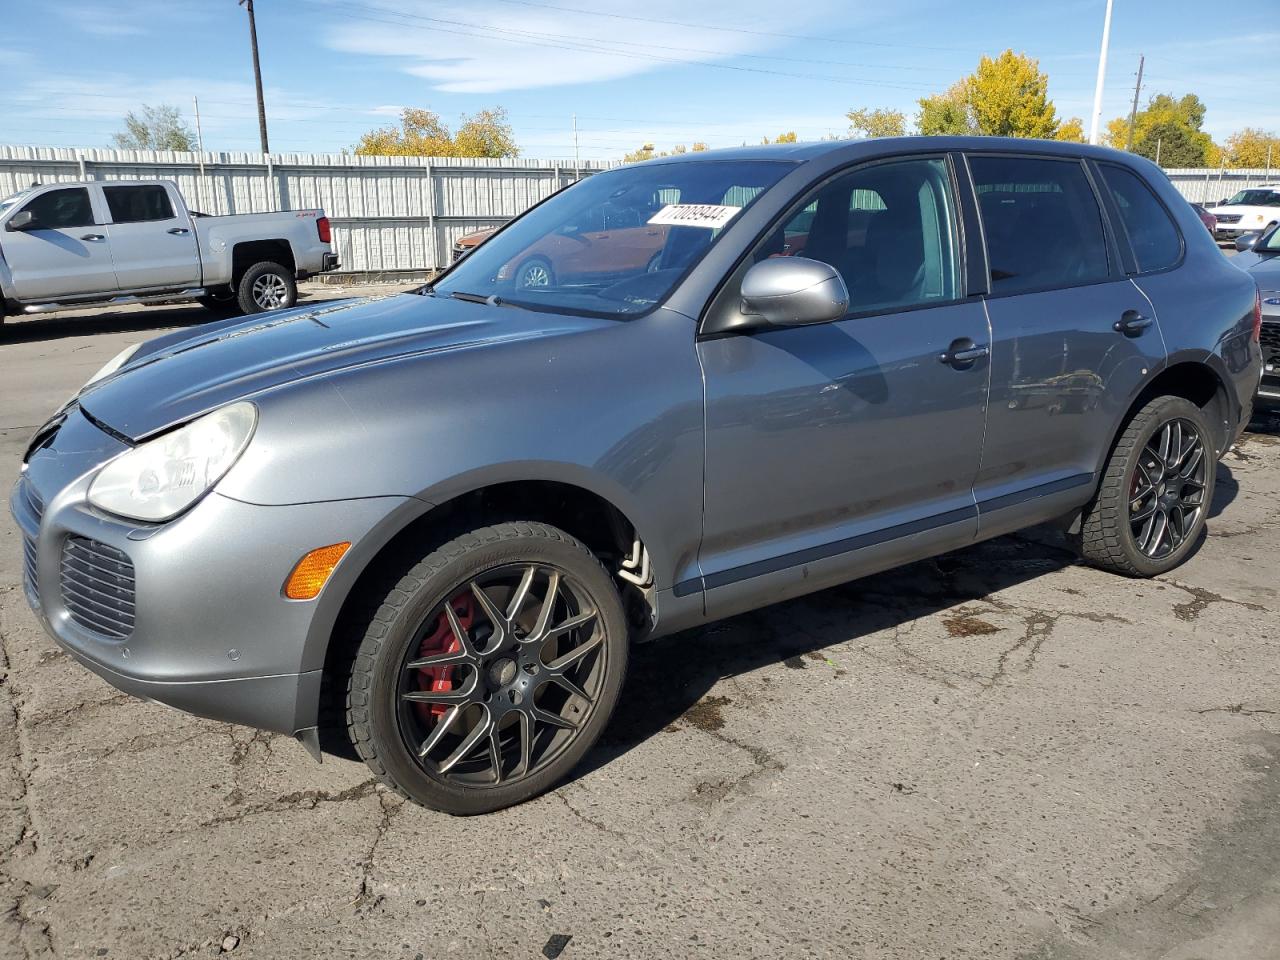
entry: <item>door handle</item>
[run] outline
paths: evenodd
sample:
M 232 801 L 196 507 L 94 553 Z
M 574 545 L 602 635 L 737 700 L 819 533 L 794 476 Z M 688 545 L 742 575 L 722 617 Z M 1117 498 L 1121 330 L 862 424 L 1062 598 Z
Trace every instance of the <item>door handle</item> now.
M 167 230 L 169 234 L 181 236 L 189 234 L 190 230 L 188 228 L 177 227 Z
M 1127 310 L 1122 315 L 1121 319 L 1112 326 L 1114 330 L 1127 336 L 1138 336 L 1147 328 L 1152 325 L 1153 320 L 1142 315 L 1136 310 Z
M 988 356 L 990 352 L 986 345 L 976 344 L 969 338 L 961 338 L 953 341 L 947 351 L 939 355 L 940 362 L 958 369 L 965 369 L 979 359 Z
M 82 235 L 80 238 L 85 241 L 98 242 L 103 241 L 107 238 L 101 234 L 91 234 Z

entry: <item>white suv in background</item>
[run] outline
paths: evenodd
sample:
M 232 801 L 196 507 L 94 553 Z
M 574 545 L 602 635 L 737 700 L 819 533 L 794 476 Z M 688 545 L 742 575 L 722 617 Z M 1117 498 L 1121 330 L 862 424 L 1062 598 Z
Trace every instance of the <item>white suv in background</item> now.
M 1219 206 L 1210 207 L 1208 211 L 1218 219 L 1214 237 L 1220 241 L 1233 240 L 1245 233 L 1261 232 L 1280 222 L 1280 184 L 1265 184 L 1260 186 L 1243 189 Z

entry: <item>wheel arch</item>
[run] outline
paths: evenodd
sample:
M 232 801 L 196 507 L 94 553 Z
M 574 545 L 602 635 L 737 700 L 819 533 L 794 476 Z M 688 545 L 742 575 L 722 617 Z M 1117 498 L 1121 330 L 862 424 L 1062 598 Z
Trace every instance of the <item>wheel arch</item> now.
M 292 272 L 296 272 L 296 263 L 292 248 L 288 240 L 281 238 L 240 242 L 233 245 L 230 282 L 233 289 L 238 286 L 246 271 L 259 262 L 268 261 L 279 263 L 287 268 Z
M 361 619 L 368 615 L 367 599 L 376 584 L 385 581 L 432 550 L 468 529 L 513 519 L 534 520 L 555 526 L 583 542 L 613 574 L 637 538 L 644 544 L 640 529 L 612 499 L 587 486 L 555 479 L 516 479 L 493 481 L 450 492 L 447 496 L 431 501 L 409 497 L 359 543 L 352 547 L 350 561 L 338 566 L 344 577 L 328 586 L 309 629 L 303 655 L 303 670 L 323 669 L 323 681 L 318 704 L 299 706 L 299 716 L 314 715 L 322 726 L 336 723 L 343 677 L 350 664 Z M 656 591 L 617 582 L 633 633 L 644 634 L 656 621 Z
M 1231 440 L 1233 421 L 1237 415 L 1237 408 L 1227 387 L 1227 380 L 1213 365 L 1215 356 L 1211 354 L 1207 357 L 1176 357 L 1145 384 L 1135 396 L 1112 431 L 1112 439 L 1098 465 L 1099 476 L 1124 430 L 1137 412 L 1155 397 L 1167 395 L 1183 397 L 1197 406 L 1204 412 L 1214 431 L 1213 439 L 1216 457 L 1222 457 Z

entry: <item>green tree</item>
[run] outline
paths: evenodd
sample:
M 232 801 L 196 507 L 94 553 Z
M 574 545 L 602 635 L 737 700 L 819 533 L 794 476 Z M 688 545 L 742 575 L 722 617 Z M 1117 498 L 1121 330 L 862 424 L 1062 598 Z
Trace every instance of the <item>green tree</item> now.
M 358 155 L 397 155 L 455 157 L 516 157 L 519 153 L 505 109 L 500 107 L 478 112 L 471 116 L 464 115 L 456 136 L 434 111 L 418 108 L 405 108 L 402 112 L 399 126 L 390 126 L 373 130 L 363 134 L 353 150 Z
M 862 108 L 849 110 L 846 115 L 850 123 L 849 133 L 854 136 L 865 138 L 897 137 L 906 135 L 906 117 L 901 111 L 881 108 L 875 109 Z
M 968 102 L 978 133 L 982 135 L 1035 138 L 1054 138 L 1059 126 L 1055 108 L 1048 96 L 1048 76 L 1040 70 L 1037 61 L 1025 55 L 1014 53 L 1010 48 L 996 58 L 982 57 L 975 72 L 966 83 Z
M 1055 138 L 1060 141 L 1065 141 L 1077 143 L 1085 143 L 1086 139 L 1083 127 L 1083 121 L 1079 118 L 1073 117 L 1059 125 Z
M 115 146 L 122 149 L 148 149 L 182 151 L 195 150 L 195 135 L 185 123 L 178 108 L 174 106 L 163 104 L 154 108 L 146 104 L 141 107 L 141 118 L 131 110 L 124 117 L 125 131 L 112 136 Z
M 978 133 L 969 106 L 967 80 L 961 80 L 944 92 L 918 100 L 920 111 L 917 120 L 918 132 L 923 135 L 968 135 Z
M 1223 144 L 1222 161 L 1227 167 L 1248 168 L 1261 168 L 1280 165 L 1280 136 L 1274 133 L 1251 127 L 1247 127 L 1230 135 Z
M 1165 167 L 1198 167 L 1215 164 L 1221 152 L 1208 133 L 1201 130 L 1206 110 L 1205 106 L 1196 94 L 1188 94 L 1178 99 L 1169 94 L 1160 93 L 1151 97 L 1146 107 L 1137 113 L 1133 126 L 1132 148 L 1134 152 L 1154 161 L 1158 152 L 1161 165 Z M 1108 143 L 1115 148 L 1124 149 L 1130 142 L 1130 125 L 1127 118 L 1116 118 L 1107 125 Z
M 962 79 L 943 92 L 920 100 L 917 124 L 920 133 L 927 135 L 977 135 L 1034 138 L 1054 138 L 1059 135 L 1060 125 L 1053 102 L 1048 95 L 1048 76 L 1039 69 L 1038 61 L 1009 49 L 994 58 L 983 56 L 973 74 Z M 1065 138 L 1073 138 L 1077 130 L 1070 121 L 1065 126 Z

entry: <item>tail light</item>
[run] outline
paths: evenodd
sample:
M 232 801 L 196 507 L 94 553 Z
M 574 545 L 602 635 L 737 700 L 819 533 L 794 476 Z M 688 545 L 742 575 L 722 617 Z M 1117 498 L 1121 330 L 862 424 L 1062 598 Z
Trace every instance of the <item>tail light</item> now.
M 319 240 L 325 243 L 331 243 L 331 228 L 329 218 L 322 216 L 317 219 L 316 223 Z
M 1255 303 L 1253 316 L 1252 339 L 1254 343 L 1259 343 L 1262 323 L 1262 302 L 1260 290 L 1255 293 Z

